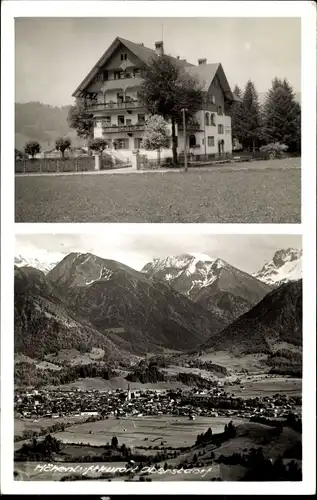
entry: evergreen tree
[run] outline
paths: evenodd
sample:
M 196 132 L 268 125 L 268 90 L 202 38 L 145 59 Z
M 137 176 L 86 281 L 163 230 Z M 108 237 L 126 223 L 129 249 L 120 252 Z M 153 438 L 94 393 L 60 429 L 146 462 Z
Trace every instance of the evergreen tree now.
M 232 127 L 232 137 L 233 141 L 236 140 L 241 144 L 243 144 L 244 134 L 244 111 L 242 99 L 242 92 L 238 85 L 235 85 L 233 92 L 237 97 L 241 99 L 241 101 L 234 101 L 231 106 L 230 110 Z
M 170 119 L 172 124 L 172 146 L 174 163 L 177 163 L 177 148 L 176 123 L 182 121 L 182 109 L 186 109 L 186 119 L 193 117 L 198 110 L 201 109 L 203 94 L 200 86 L 197 80 L 192 76 L 185 72 L 182 66 L 166 55 L 154 56 L 144 70 L 142 75 L 143 79 L 140 90 L 139 95 L 147 113 L 161 115 L 165 119 Z
M 254 83 L 250 80 L 247 81 L 243 95 L 243 124 L 244 122 L 242 133 L 242 144 L 247 148 L 253 152 L 259 145 L 262 137 L 261 122 L 261 113 L 260 108 L 259 97 L 254 85 Z
M 271 143 L 278 142 L 287 145 L 289 151 L 300 151 L 301 143 L 301 106 L 295 99 L 295 94 L 292 88 L 286 79 L 283 80 L 276 78 L 272 81 L 272 86 L 267 94 L 264 106 L 264 127 L 266 142 Z

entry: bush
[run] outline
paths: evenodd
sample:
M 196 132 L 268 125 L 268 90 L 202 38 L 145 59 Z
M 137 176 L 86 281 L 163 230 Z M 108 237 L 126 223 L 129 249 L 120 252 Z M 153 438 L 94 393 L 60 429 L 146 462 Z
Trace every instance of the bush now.
M 289 149 L 287 145 L 276 142 L 277 143 L 272 143 L 265 145 L 261 146 L 260 149 L 261 152 L 267 152 L 271 158 L 281 158 L 285 156 L 285 152 Z

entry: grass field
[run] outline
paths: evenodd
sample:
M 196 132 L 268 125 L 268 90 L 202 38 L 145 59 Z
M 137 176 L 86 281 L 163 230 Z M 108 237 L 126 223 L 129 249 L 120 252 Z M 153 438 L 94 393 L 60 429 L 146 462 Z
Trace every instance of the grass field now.
M 227 392 L 234 394 L 235 397 L 239 397 L 246 398 L 260 396 L 271 396 L 277 393 L 286 395 L 291 397 L 294 396 L 300 396 L 302 393 L 302 379 L 287 377 L 278 377 L 280 376 L 267 379 L 264 377 L 260 377 L 256 379 L 247 380 L 243 379 L 242 382 L 244 389 L 241 389 L 240 384 L 226 387 Z
M 75 423 L 81 422 L 87 418 L 87 416 L 81 416 L 77 417 L 60 417 L 52 419 L 52 418 L 28 419 L 14 418 L 14 436 L 20 436 L 24 430 L 40 431 L 44 429 L 48 428 L 58 423 Z
M 128 174 L 56 176 L 16 176 L 15 183 L 16 200 L 15 215 L 16 222 L 146 222 L 161 223 L 165 222 L 200 223 L 300 223 L 301 188 L 300 175 L 300 168 L 292 168 L 300 165 L 300 159 L 287 159 L 285 169 L 282 162 L 280 169 L 276 167 L 278 160 L 267 161 L 265 166 L 248 164 L 246 169 L 231 168 L 190 170 L 186 173 L 182 172 Z
M 195 421 L 191 421 L 186 417 L 159 416 L 157 417 L 141 417 L 122 419 L 118 420 L 113 418 L 97 422 L 80 424 L 69 427 L 62 432 L 55 433 L 54 436 L 66 443 L 82 443 L 94 445 L 103 445 L 109 442 L 114 435 L 118 438 L 119 445 L 124 444 L 130 447 L 141 446 L 145 447 L 159 445 L 163 441 L 165 446 L 179 447 L 192 446 L 196 440 L 197 434 L 204 432 L 211 426 L 213 433 L 222 432 L 226 423 L 233 419 L 226 417 L 197 417 Z M 94 434 L 89 434 L 91 430 Z

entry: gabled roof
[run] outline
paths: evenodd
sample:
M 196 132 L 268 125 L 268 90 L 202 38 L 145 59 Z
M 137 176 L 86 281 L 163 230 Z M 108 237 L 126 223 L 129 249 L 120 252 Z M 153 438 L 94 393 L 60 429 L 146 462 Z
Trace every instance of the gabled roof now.
M 216 74 L 219 67 L 220 63 L 214 63 L 210 64 L 203 64 L 196 66 L 190 67 L 185 70 L 192 76 L 198 79 L 199 83 L 203 85 L 203 90 L 207 92 Z
M 99 71 L 106 63 L 118 47 L 122 44 L 146 65 L 156 54 L 155 50 L 146 47 L 142 44 L 135 43 L 117 36 L 110 46 L 77 88 L 73 94 L 73 97 L 78 97 L 83 90 L 88 86 Z M 202 85 L 202 89 L 207 92 L 209 89 L 216 75 L 218 76 L 222 89 L 227 99 L 232 100 L 239 100 L 238 96 L 234 96 L 232 92 L 222 67 L 221 63 L 203 64 L 196 66 L 183 59 L 180 59 L 168 56 L 177 64 L 183 67 L 187 72 L 193 76 L 195 76 Z M 112 83 L 117 86 L 117 81 Z
M 202 90 L 206 92 L 208 91 L 216 75 L 219 79 L 221 87 L 227 99 L 232 100 L 234 99 L 231 89 L 224 72 L 221 63 L 212 63 L 210 64 L 203 64 L 187 68 L 186 69 L 187 72 L 196 77 L 202 86 Z
M 153 58 L 156 54 L 155 50 L 146 47 L 142 44 L 135 43 L 117 36 L 116 38 L 95 65 L 82 82 L 77 88 L 72 95 L 74 97 L 78 97 L 78 94 L 86 88 L 97 74 L 101 68 L 105 65 L 107 61 L 112 55 L 115 50 L 122 44 L 145 64 L 148 64 L 151 58 Z M 173 61 L 180 65 L 184 67 L 192 67 L 193 65 L 182 59 L 178 59 L 171 56 L 169 56 Z

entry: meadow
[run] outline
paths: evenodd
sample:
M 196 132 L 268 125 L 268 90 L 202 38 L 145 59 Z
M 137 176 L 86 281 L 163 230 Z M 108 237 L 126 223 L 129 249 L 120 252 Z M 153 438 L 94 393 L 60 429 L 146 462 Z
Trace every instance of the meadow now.
M 60 176 L 55 175 L 31 176 L 15 176 L 15 222 L 101 222 L 200 223 L 300 223 L 301 190 L 300 173 L 300 158 L 248 163 L 246 167 L 194 168 L 186 172 L 168 172 L 77 175 Z
M 171 446 L 175 448 L 180 447 L 192 446 L 195 442 L 198 434 L 205 432 L 210 426 L 214 434 L 223 431 L 225 425 L 232 419 L 228 417 L 197 417 L 193 422 L 187 417 L 165 416 L 157 416 L 155 417 L 132 417 L 119 419 L 111 418 L 104 420 L 91 423 L 78 424 L 67 428 L 65 431 L 55 433 L 54 436 L 66 443 L 83 443 L 95 446 L 100 446 L 110 442 L 113 436 L 117 437 L 120 445 L 124 443 L 127 446 L 133 448 L 137 446 L 147 447 L 152 446 L 160 446 L 163 441 L 165 447 Z M 240 422 L 236 418 L 235 422 Z

